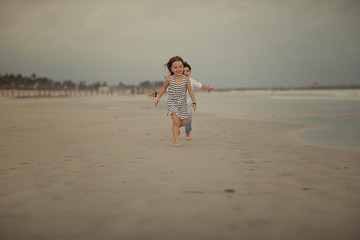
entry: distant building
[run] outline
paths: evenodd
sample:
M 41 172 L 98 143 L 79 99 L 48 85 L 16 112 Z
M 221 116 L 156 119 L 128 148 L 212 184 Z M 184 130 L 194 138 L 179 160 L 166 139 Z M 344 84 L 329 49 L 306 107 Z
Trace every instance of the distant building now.
M 106 86 L 102 86 L 98 88 L 98 91 L 101 93 L 106 94 L 110 93 L 110 88 Z

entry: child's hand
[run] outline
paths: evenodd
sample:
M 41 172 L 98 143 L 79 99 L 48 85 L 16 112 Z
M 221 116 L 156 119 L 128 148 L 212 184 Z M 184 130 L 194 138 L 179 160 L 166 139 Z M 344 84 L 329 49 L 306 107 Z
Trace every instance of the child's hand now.
M 155 106 L 157 107 L 160 99 L 158 97 L 155 102 Z
M 216 87 L 209 87 L 208 89 L 208 93 L 209 93 Z
M 155 97 L 155 92 L 151 92 L 153 93 L 147 95 L 148 97 L 154 99 Z
M 197 107 L 196 108 L 196 104 L 193 104 L 193 110 L 196 111 Z

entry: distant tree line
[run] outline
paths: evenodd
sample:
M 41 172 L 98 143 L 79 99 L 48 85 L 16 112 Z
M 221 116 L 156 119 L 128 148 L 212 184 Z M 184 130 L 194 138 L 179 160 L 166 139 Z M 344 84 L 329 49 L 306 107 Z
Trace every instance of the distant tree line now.
M 144 81 L 136 85 L 128 85 L 121 82 L 117 85 L 113 86 L 109 86 L 105 81 L 101 83 L 97 82 L 89 84 L 84 81 L 81 81 L 77 84 L 70 80 L 59 81 L 55 81 L 49 78 L 45 77 L 39 77 L 34 73 L 30 76 L 24 76 L 20 74 L 0 74 L 0 89 L 9 89 L 32 90 L 84 90 L 97 91 L 101 87 L 107 87 L 112 90 L 126 90 L 128 89 L 135 90 L 138 92 L 143 92 L 148 89 L 158 89 L 163 85 L 163 81 Z

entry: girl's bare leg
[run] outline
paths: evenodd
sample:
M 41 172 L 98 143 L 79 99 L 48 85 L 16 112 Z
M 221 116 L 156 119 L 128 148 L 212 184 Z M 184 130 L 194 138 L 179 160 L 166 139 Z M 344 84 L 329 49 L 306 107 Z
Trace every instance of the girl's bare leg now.
M 184 120 L 180 120 L 180 124 L 179 127 L 182 127 L 186 125 L 187 121 L 187 119 L 182 119 Z
M 187 119 L 182 119 L 184 120 L 180 120 L 179 129 L 178 135 L 180 135 L 180 127 L 182 127 L 186 125 L 187 121 Z
M 178 139 L 180 123 L 181 122 L 179 117 L 174 114 L 171 114 L 172 120 L 173 122 L 172 129 L 174 141 L 174 147 L 180 147 L 181 145 L 179 143 Z

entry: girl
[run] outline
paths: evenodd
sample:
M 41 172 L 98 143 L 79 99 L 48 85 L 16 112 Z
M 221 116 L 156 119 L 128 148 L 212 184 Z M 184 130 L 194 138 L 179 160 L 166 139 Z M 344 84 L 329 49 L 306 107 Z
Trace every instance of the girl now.
M 180 132 L 179 128 L 186 125 L 187 119 L 187 109 L 186 92 L 188 91 L 190 96 L 192 100 L 192 106 L 196 112 L 196 104 L 195 97 L 193 91 L 191 87 L 189 78 L 183 75 L 184 66 L 184 62 L 182 58 L 178 56 L 175 56 L 170 59 L 166 65 L 171 75 L 165 79 L 164 87 L 164 91 L 159 92 L 158 96 L 155 102 L 155 106 L 157 106 L 159 102 L 161 97 L 168 87 L 168 98 L 166 104 L 168 111 L 168 115 L 170 114 L 172 118 L 172 130 L 174 141 L 174 147 L 180 147 L 178 136 Z
M 196 88 L 200 88 L 206 90 L 210 93 L 215 87 L 211 87 L 207 86 L 206 85 L 196 81 L 190 77 L 191 71 L 191 66 L 186 62 L 184 62 L 184 75 L 189 78 L 192 89 Z M 186 94 L 188 113 L 187 122 L 185 126 L 186 138 L 188 140 L 192 140 L 190 133 L 192 130 L 192 102 L 190 97 L 188 93 Z M 158 94 L 162 92 L 162 91 L 165 92 L 164 87 L 160 88 L 162 89 L 156 90 L 156 91 L 149 94 L 148 93 L 148 97 L 154 99 L 157 95 Z

